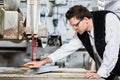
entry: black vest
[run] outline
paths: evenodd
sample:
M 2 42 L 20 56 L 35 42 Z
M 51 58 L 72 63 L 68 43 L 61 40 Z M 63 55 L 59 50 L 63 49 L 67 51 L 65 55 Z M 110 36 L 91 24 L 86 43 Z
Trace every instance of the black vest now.
M 94 12 L 90 12 L 93 14 L 93 18 L 94 32 L 95 43 L 96 49 L 100 57 L 103 59 L 103 55 L 105 48 L 106 44 L 105 39 L 105 18 L 107 13 L 110 13 L 110 11 L 96 11 Z M 79 38 L 82 42 L 88 52 L 93 59 L 94 59 L 94 55 L 92 47 L 90 41 L 89 36 L 87 32 L 84 32 L 81 36 L 78 32 L 77 34 Z M 120 60 L 119 58 L 115 67 L 112 72 L 113 72 L 120 75 Z M 112 11 L 111 13 L 113 13 Z

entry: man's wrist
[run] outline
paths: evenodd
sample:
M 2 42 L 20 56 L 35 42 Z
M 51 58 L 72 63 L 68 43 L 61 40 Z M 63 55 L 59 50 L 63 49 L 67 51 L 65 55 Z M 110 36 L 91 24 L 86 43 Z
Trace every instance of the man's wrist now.
M 43 64 L 42 62 L 43 65 L 48 63 L 52 63 L 52 60 L 48 57 L 46 58 L 45 58 L 42 60 Z

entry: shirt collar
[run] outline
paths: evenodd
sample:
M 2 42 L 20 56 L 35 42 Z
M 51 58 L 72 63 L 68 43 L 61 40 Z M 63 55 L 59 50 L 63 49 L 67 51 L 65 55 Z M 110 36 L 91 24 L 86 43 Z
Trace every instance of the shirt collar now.
M 94 38 L 94 26 L 90 32 L 88 32 L 91 37 Z

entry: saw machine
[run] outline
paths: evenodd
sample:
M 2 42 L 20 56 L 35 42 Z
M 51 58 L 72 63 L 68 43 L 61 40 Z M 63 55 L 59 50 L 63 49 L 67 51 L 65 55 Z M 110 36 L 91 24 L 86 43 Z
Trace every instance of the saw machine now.
M 24 61 L 26 54 L 27 43 L 25 39 L 23 39 L 22 30 L 23 32 L 23 27 L 22 16 L 21 12 L 19 8 L 20 2 L 20 0 L 0 0 L 0 66 L 3 67 L 9 67 L 13 66 L 16 67 L 21 66 L 24 62 Z

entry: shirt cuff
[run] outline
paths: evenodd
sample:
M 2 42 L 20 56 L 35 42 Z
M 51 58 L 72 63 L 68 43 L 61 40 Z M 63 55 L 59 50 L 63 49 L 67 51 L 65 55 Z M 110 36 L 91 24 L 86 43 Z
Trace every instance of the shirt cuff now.
M 49 58 L 53 61 L 51 62 L 54 62 L 57 60 L 54 60 L 54 56 L 49 55 L 48 58 Z
M 110 74 L 105 68 L 101 66 L 98 70 L 97 73 L 98 74 L 102 77 L 107 78 Z

